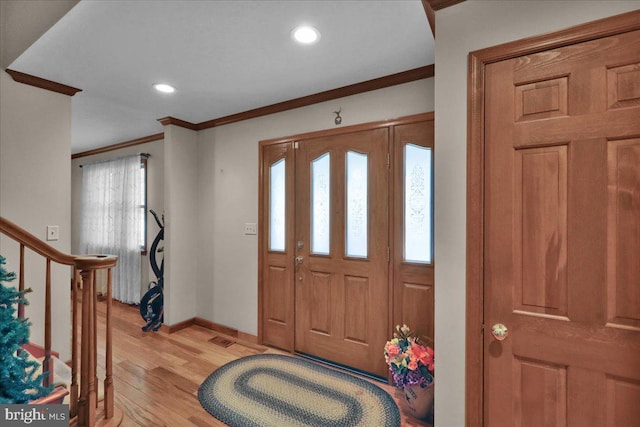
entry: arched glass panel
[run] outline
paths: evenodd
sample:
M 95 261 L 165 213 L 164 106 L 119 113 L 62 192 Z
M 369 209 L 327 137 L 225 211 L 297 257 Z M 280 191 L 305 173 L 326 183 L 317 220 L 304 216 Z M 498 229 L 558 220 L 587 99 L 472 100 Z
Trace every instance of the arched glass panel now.
M 312 161 L 312 181 L 311 185 L 312 189 L 311 244 L 311 252 L 315 254 L 329 255 L 330 251 L 330 181 L 330 154 L 326 153 Z
M 286 189 L 285 185 L 286 179 L 286 163 L 284 158 L 270 165 L 270 193 L 269 220 L 270 218 L 269 230 L 270 234 L 269 239 L 269 250 L 276 251 L 285 251 L 285 241 L 286 235 L 285 228 L 286 206 Z
M 349 151 L 347 154 L 346 169 L 347 167 L 347 210 L 346 233 L 346 255 L 352 257 L 367 257 L 368 251 L 368 155 Z
M 404 150 L 404 260 L 410 262 L 432 263 L 432 149 L 406 143 Z

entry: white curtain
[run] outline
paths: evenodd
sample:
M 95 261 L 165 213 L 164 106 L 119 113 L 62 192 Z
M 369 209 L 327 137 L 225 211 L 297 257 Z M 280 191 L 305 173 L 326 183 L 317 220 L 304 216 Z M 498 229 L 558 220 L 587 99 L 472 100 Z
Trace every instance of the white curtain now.
M 81 220 L 81 251 L 85 254 L 109 254 L 118 256 L 117 266 L 113 272 L 113 297 L 125 303 L 136 304 L 140 302 L 140 278 L 142 222 L 141 196 L 142 192 L 140 157 L 136 155 L 107 161 L 83 165 Z

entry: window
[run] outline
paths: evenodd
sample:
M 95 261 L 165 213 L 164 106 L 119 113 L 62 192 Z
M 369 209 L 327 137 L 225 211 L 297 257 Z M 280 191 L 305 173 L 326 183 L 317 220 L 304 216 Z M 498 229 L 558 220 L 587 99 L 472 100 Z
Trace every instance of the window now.
M 140 302 L 140 280 L 141 250 L 145 247 L 146 189 L 146 163 L 138 155 L 87 164 L 83 165 L 81 217 L 80 249 L 83 254 L 109 254 L 118 256 L 118 262 L 113 271 L 113 297 L 125 303 L 136 304 Z
M 330 252 L 330 229 L 331 225 L 330 216 L 330 199 L 331 195 L 330 186 L 330 154 L 326 153 L 312 161 L 312 181 L 311 185 L 312 201 L 311 223 L 312 233 L 311 231 L 312 241 L 311 249 L 314 254 L 328 255 Z
M 432 204 L 432 149 L 412 144 L 405 144 L 404 150 L 404 260 L 409 262 L 432 263 Z
M 285 229 L 286 209 L 286 162 L 284 158 L 279 160 L 270 166 L 270 177 L 269 224 L 269 250 L 274 251 L 285 251 L 285 247 L 286 233 Z
M 346 177 L 347 203 L 346 226 L 346 255 L 350 257 L 366 258 L 368 254 L 368 155 L 355 152 L 349 151 L 346 156 Z

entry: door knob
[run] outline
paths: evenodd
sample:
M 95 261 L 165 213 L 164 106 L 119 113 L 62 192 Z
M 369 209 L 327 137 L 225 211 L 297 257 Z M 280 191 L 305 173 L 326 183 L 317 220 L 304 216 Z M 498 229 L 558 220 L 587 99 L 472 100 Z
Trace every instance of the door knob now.
M 302 263 L 304 258 L 301 256 L 296 256 L 294 260 L 296 264 L 300 264 Z
M 508 329 L 505 325 L 500 323 L 497 323 L 492 326 L 491 331 L 492 336 L 498 341 L 502 341 L 507 338 L 507 337 L 509 333 Z

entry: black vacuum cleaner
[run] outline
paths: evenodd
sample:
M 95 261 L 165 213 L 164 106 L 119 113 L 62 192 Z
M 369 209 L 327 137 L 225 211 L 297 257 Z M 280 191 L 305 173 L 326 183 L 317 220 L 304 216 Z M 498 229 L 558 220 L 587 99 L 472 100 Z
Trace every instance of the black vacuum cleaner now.
M 142 298 L 140 304 L 140 313 L 142 317 L 147 323 L 141 329 L 146 332 L 149 331 L 157 332 L 163 322 L 163 315 L 164 311 L 163 302 L 163 285 L 164 255 L 159 268 L 157 261 L 157 252 L 163 252 L 163 248 L 158 249 L 158 245 L 164 238 L 164 214 L 161 221 L 154 210 L 149 211 L 154 217 L 160 229 L 151 246 L 149 257 L 151 266 L 157 280 L 149 283 L 148 289 Z

